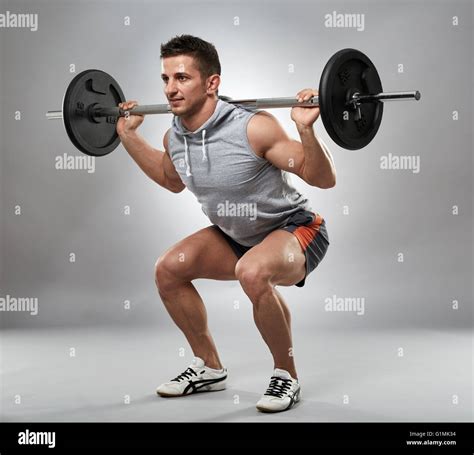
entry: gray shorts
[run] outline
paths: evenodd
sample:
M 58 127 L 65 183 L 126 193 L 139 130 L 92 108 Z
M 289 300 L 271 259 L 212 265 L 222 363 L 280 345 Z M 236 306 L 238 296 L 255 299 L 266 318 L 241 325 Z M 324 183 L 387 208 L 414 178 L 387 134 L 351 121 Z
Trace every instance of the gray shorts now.
M 295 284 L 298 288 L 304 286 L 307 275 L 313 271 L 323 259 L 330 243 L 326 228 L 325 220 L 319 214 L 305 210 L 301 210 L 290 216 L 286 224 L 281 229 L 286 230 L 296 236 L 301 246 L 306 258 L 306 273 L 304 278 L 299 282 Z M 216 225 L 211 226 L 219 231 L 227 241 L 239 260 L 253 246 L 245 246 L 240 244 L 225 233 Z

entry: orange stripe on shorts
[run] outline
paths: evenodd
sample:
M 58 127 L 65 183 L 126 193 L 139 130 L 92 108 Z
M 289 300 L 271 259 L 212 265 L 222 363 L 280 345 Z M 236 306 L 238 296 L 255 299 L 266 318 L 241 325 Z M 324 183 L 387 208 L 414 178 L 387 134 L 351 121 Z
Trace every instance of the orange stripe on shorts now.
M 300 244 L 304 252 L 309 245 L 314 239 L 319 232 L 319 228 L 322 223 L 323 219 L 319 214 L 316 214 L 315 220 L 308 225 L 304 226 L 300 226 L 293 231 L 293 233 L 297 238 Z

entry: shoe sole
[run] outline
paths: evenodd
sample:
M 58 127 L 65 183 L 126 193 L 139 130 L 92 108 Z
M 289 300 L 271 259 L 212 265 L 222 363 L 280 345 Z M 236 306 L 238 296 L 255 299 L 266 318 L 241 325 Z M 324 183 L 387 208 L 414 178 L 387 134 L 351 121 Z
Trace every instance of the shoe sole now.
M 290 401 L 289 405 L 286 408 L 277 410 L 273 410 L 271 409 L 258 406 L 256 406 L 257 410 L 264 413 L 274 413 L 283 412 L 288 410 L 298 403 L 300 400 L 299 392 L 295 400 Z
M 195 394 L 210 392 L 216 392 L 225 390 L 225 388 L 223 388 L 221 389 L 203 390 L 199 390 L 195 392 L 191 392 L 186 394 L 169 394 L 156 392 L 157 395 L 162 397 L 169 398 L 181 397 L 188 396 Z

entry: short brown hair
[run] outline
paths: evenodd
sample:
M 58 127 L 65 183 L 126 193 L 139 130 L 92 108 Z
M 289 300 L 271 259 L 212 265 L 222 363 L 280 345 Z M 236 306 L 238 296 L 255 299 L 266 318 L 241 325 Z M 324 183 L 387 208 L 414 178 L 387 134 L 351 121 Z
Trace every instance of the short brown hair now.
M 191 35 L 181 35 L 173 38 L 165 44 L 161 44 L 160 52 L 160 58 L 163 58 L 180 55 L 190 55 L 196 60 L 201 77 L 204 79 L 214 74 L 221 74 L 221 67 L 217 50 L 213 44 Z

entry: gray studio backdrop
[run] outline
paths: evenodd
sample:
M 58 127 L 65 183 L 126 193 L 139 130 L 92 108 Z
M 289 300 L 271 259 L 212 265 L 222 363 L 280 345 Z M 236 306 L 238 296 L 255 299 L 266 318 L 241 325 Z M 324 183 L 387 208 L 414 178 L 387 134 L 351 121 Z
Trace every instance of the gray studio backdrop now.
M 0 28 L 1 152 L 1 191 L 0 195 L 1 263 L 0 297 L 38 304 L 37 311 L 3 311 L 3 328 L 87 325 L 170 325 L 154 286 L 154 262 L 167 248 L 184 237 L 209 224 L 192 193 L 171 194 L 147 179 L 121 146 L 112 154 L 94 161 L 92 169 L 57 170 L 60 159 L 81 155 L 68 140 L 61 121 L 46 121 L 45 111 L 60 108 L 63 92 L 76 73 L 92 67 L 110 72 L 119 82 L 126 96 L 148 104 L 165 102 L 160 77 L 159 44 L 182 32 L 197 35 L 216 44 L 223 68 L 221 93 L 235 98 L 289 96 L 306 87 L 316 87 L 325 62 L 340 48 L 353 47 L 365 52 L 377 66 L 385 91 L 419 89 L 422 101 L 386 104 L 380 132 L 367 148 L 352 153 L 333 144 L 318 119 L 315 129 L 331 149 L 338 172 L 337 187 L 325 191 L 309 186 L 294 176 L 293 183 L 311 199 L 312 207 L 326 218 L 331 245 L 325 259 L 308 279 L 305 288 L 281 288 L 300 323 L 314 330 L 321 326 L 468 328 L 472 322 L 472 3 L 414 1 L 397 4 L 384 1 L 187 2 L 133 1 L 0 1 L 0 12 L 38 14 L 37 31 L 25 28 Z M 231 324 L 233 319 L 251 319 L 250 304 L 236 282 L 197 282 L 216 324 Z M 159 149 L 172 116 L 148 116 L 140 132 Z M 326 14 L 357 13 L 364 19 L 353 27 L 329 27 Z M 299 138 L 288 109 L 272 111 L 292 137 Z M 384 159 L 391 161 L 408 156 L 409 169 L 383 168 Z

